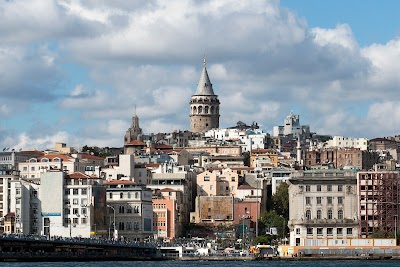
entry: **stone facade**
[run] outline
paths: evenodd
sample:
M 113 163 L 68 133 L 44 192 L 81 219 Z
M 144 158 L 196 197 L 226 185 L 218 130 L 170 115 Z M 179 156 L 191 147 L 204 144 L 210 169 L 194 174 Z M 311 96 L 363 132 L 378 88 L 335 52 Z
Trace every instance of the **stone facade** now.
M 191 131 L 196 133 L 200 132 L 204 132 L 214 128 L 219 128 L 219 111 L 220 103 L 217 95 L 215 95 L 207 72 L 206 65 L 206 61 L 204 58 L 204 64 L 203 69 L 198 85 L 197 89 L 195 93 L 191 98 L 190 105 L 190 117 Z

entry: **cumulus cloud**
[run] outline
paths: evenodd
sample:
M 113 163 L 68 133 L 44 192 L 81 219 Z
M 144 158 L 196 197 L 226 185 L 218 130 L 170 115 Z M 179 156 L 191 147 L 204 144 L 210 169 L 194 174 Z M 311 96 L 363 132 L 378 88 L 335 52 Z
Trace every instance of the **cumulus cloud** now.
M 9 119 L 9 127 L 17 127 L 24 135 L 2 132 L 3 142 L 44 147 L 57 138 L 66 138 L 73 144 L 121 146 L 124 134 L 134 113 L 138 114 L 144 133 L 189 129 L 189 101 L 197 86 L 203 64 L 203 54 L 207 59 L 207 67 L 214 89 L 221 102 L 220 127 L 231 127 L 239 120 L 249 123 L 256 121 L 268 131 L 275 125 L 280 125 L 291 109 L 301 116 L 301 123 L 310 125 L 312 130 L 317 132 L 366 137 L 382 136 L 381 131 L 396 132 L 398 115 L 389 113 L 391 109 L 397 110 L 396 103 L 386 100 L 399 98 L 400 40 L 394 39 L 385 44 L 374 44 L 360 48 L 349 24 L 342 23 L 330 29 L 318 27 L 308 28 L 307 21 L 281 5 L 279 1 L 255 0 L 238 2 L 233 0 L 211 1 L 180 0 L 162 1 L 136 1 L 130 4 L 125 1 L 32 0 L 27 2 L 13 1 L 0 3 L 2 45 L 0 51 L 0 117 Z M 28 110 L 32 114 L 62 115 L 53 121 L 63 129 L 52 129 L 45 137 L 29 132 L 35 123 L 20 115 Z M 392 126 L 378 122 L 380 116 L 389 116 L 391 114 Z M 374 122 L 382 127 L 369 127 Z M 16 126 L 17 121 L 25 124 Z

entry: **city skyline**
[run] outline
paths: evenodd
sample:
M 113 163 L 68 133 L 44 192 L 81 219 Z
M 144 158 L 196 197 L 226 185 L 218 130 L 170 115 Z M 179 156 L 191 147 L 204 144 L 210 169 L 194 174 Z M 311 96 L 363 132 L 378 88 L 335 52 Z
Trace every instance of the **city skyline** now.
M 310 126 L 313 133 L 372 138 L 399 134 L 399 79 L 396 71 L 400 69 L 400 26 L 395 11 L 400 3 L 388 0 L 383 2 L 369 1 L 296 1 L 292 0 L 272 1 L 135 1 L 130 3 L 123 1 L 36 1 L 5 1 L 0 4 L 2 17 L 0 53 L 0 146 L 18 149 L 41 149 L 52 148 L 55 142 L 65 142 L 72 145 L 122 146 L 124 133 L 129 127 L 132 115 L 137 114 L 144 133 L 170 132 L 190 129 L 189 102 L 196 89 L 203 65 L 203 55 L 207 56 L 207 68 L 214 90 L 220 101 L 220 127 L 231 127 L 239 120 L 249 124 L 255 121 L 267 132 L 272 132 L 272 126 L 281 125 L 291 110 L 300 116 L 300 124 Z

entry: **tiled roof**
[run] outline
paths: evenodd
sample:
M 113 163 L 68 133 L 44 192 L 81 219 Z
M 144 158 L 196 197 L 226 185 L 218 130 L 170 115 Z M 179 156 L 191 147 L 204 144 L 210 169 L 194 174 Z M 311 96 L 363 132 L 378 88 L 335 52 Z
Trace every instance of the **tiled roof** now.
M 149 163 L 144 165 L 146 166 L 144 167 L 153 168 L 157 168 L 162 164 L 156 163 Z
M 163 192 L 173 192 L 180 191 L 175 189 L 169 188 L 165 188 L 158 191 Z
M 164 144 L 154 144 L 154 148 L 160 150 L 164 150 L 168 149 L 171 150 L 174 148 L 172 146 Z
M 98 156 L 90 155 L 92 154 L 82 153 L 84 154 L 80 154 L 82 155 L 82 159 L 87 159 L 100 160 L 104 160 L 104 158 Z
M 145 143 L 138 140 L 134 140 L 134 141 L 128 143 L 125 145 L 138 146 L 146 146 L 146 145 Z
M 99 177 L 94 176 L 90 176 L 80 172 L 75 172 L 73 173 L 68 175 L 67 177 L 71 179 L 99 179 Z

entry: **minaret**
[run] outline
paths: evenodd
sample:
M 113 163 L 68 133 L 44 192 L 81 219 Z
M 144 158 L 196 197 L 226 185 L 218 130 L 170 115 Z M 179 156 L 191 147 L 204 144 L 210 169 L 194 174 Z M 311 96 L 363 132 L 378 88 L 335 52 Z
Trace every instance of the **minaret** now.
M 220 103 L 216 94 L 215 96 L 212 86 L 212 84 L 209 78 L 206 67 L 206 57 L 204 56 L 203 68 L 199 82 L 195 94 L 191 97 L 190 106 L 190 120 L 191 128 L 190 126 L 192 132 L 204 132 L 214 128 L 219 128 L 219 109 Z

